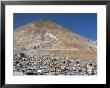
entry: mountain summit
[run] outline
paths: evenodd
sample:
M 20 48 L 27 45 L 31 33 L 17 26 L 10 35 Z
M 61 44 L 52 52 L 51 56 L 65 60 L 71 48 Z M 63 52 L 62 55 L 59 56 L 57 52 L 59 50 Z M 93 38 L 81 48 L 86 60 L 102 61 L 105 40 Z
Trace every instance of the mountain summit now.
M 36 49 L 37 50 L 42 50 L 42 53 L 45 49 L 47 53 L 48 54 L 57 55 L 61 56 L 61 55 L 65 56 L 83 58 L 88 58 L 88 57 L 92 59 L 96 59 L 96 51 L 97 47 L 96 46 L 96 42 L 95 42 L 77 34 L 72 32 L 68 29 L 49 20 L 45 19 L 40 19 L 38 20 L 23 26 L 19 28 L 14 31 L 14 52 L 26 52 L 27 50 L 31 52 L 32 53 L 31 51 Z M 23 51 L 24 50 L 26 51 Z

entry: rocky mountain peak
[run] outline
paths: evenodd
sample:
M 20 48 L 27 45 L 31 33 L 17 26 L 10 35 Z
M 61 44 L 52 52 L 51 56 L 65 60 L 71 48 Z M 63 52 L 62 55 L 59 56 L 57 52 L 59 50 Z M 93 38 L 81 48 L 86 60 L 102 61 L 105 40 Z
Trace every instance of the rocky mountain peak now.
M 29 49 L 33 47 L 39 48 L 42 49 L 71 49 L 75 50 L 73 49 L 84 50 L 89 50 L 93 52 L 96 51 L 96 43 L 95 45 L 94 41 L 87 39 L 86 38 L 79 35 L 70 31 L 66 28 L 51 21 L 46 19 L 40 19 L 38 20 L 23 26 L 19 28 L 14 31 L 14 47 L 15 49 L 19 48 L 23 48 L 24 47 L 28 49 Z
M 87 75 L 92 75 L 97 73 L 96 69 L 97 51 L 96 42 L 93 41 L 77 34 L 62 26 L 52 21 L 45 19 L 40 19 L 30 23 L 29 23 L 18 28 L 19 29 L 14 30 L 14 59 L 13 66 L 14 74 L 18 76 L 18 72 L 22 72 L 22 75 L 62 75 L 60 74 L 67 75 Z M 96 70 L 91 70 L 94 68 Z M 80 71 L 79 69 L 80 66 Z M 56 68 L 57 66 L 57 70 Z M 77 67 L 77 71 L 76 69 Z

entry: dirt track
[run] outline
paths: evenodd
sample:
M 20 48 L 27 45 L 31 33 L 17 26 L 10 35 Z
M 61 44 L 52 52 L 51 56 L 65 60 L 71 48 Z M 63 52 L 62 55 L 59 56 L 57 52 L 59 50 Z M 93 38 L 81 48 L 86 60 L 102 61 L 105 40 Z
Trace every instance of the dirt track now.
M 89 59 L 96 61 L 97 57 L 97 55 L 96 51 L 90 50 L 75 50 L 71 49 L 69 50 L 65 49 L 65 50 L 63 49 L 59 50 L 61 49 L 55 50 L 49 49 L 51 50 L 42 50 L 45 52 L 49 52 L 49 54 L 53 56 L 55 56 L 59 57 L 57 56 L 62 57 L 62 56 L 65 57 L 78 58 L 87 60 L 91 60 Z

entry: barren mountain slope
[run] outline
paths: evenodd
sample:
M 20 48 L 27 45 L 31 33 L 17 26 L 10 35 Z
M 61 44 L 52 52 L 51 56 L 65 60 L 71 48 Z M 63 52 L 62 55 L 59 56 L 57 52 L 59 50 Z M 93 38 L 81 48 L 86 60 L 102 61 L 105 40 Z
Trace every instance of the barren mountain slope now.
M 39 52 L 37 52 L 40 48 L 42 55 L 46 54 L 52 56 L 58 56 L 63 57 L 63 56 L 76 58 L 87 59 L 96 59 L 96 51 L 97 47 L 96 46 L 96 42 L 93 41 L 81 36 L 77 34 L 72 32 L 66 28 L 55 23 L 51 21 L 43 19 L 41 19 L 36 21 L 23 26 L 19 28 L 14 31 L 14 52 L 23 52 L 27 53 L 28 51 L 28 54 L 32 54 L 34 52 L 35 55 L 39 54 Z

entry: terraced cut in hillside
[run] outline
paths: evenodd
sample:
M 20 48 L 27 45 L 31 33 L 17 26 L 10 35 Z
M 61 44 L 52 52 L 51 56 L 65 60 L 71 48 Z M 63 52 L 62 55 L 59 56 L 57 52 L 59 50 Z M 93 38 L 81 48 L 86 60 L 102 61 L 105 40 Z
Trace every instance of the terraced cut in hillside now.
M 40 19 L 36 21 L 23 26 L 19 28 L 14 31 L 14 69 L 14 75 L 96 75 L 97 71 L 97 48 L 96 41 L 93 41 L 79 35 L 70 31 L 70 30 L 51 21 L 44 19 Z

